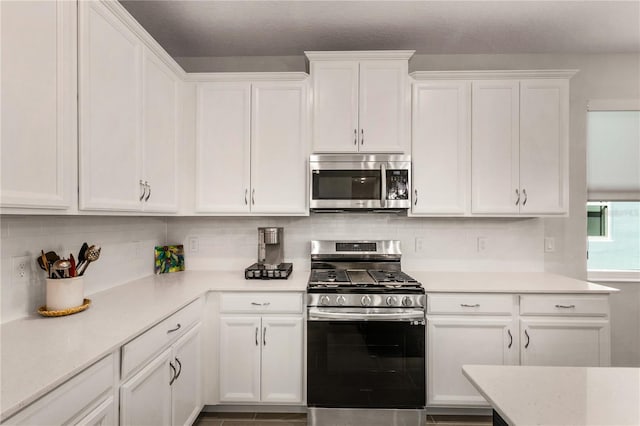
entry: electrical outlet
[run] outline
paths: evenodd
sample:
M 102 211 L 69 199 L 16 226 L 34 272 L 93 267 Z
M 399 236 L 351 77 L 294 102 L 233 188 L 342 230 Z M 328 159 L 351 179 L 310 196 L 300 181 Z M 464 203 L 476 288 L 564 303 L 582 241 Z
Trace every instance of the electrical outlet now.
M 199 250 L 199 239 L 196 237 L 190 237 L 189 240 L 189 245 L 188 245 L 190 254 L 191 253 L 197 253 Z
M 419 237 L 416 237 L 415 240 L 415 251 L 416 253 L 420 253 L 423 252 L 424 248 L 424 239 Z
M 31 256 L 17 256 L 12 258 L 12 281 L 15 283 L 29 283 L 31 278 L 32 262 L 36 262 L 34 261 Z
M 481 236 L 477 237 L 477 250 L 479 253 L 484 252 L 488 249 L 488 238 L 486 237 L 479 237 Z
M 552 237 L 545 237 L 544 240 L 544 251 L 547 252 L 555 252 L 555 239 Z

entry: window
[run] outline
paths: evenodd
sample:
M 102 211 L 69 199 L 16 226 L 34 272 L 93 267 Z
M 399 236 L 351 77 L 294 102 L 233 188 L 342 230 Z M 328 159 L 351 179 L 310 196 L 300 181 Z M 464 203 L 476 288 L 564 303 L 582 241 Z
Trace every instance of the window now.
M 628 202 L 591 203 L 587 204 L 588 238 L 588 258 L 587 265 L 589 270 L 633 270 L 640 271 L 640 202 Z

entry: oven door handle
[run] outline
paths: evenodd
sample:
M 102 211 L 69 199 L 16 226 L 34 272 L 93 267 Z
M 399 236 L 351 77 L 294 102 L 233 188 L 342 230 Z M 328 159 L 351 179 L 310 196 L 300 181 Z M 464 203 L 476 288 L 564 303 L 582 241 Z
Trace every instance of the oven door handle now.
M 416 309 L 406 310 L 399 312 L 384 313 L 380 312 L 346 312 L 339 310 L 329 310 L 317 308 L 308 308 L 308 321 L 324 321 L 329 320 L 336 321 L 369 321 L 373 320 L 394 321 L 419 321 L 423 322 L 425 319 L 424 311 Z

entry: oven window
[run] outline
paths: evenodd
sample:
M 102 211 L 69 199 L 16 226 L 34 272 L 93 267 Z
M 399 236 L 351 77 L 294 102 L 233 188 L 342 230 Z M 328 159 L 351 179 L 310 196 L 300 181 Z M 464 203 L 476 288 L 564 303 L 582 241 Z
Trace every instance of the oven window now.
M 379 200 L 381 196 L 381 179 L 379 170 L 314 170 L 313 175 L 313 199 L 318 200 Z
M 425 364 L 424 325 L 413 325 L 408 322 L 382 321 L 308 321 L 308 405 L 320 407 L 371 408 L 423 408 L 425 404 Z

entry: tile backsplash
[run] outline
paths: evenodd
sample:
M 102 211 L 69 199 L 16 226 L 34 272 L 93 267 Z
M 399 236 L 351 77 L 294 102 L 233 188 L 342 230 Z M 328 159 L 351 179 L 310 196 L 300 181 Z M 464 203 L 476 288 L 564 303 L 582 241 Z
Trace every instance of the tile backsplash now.
M 15 216 L 3 215 L 0 220 L 1 300 L 1 320 L 5 322 L 32 314 L 45 303 L 45 273 L 37 265 L 35 259 L 41 249 L 47 251 L 52 250 L 65 257 L 72 253 L 76 256 L 83 242 L 100 245 L 102 249 L 100 259 L 96 262 L 91 264 L 84 276 L 85 296 L 153 273 L 153 249 L 155 245 L 164 244 L 166 237 L 166 219 L 145 217 L 51 216 Z M 15 263 L 22 257 L 28 260 L 26 276 L 21 277 L 14 270 Z
M 85 294 L 89 295 L 153 273 L 153 246 L 163 244 L 184 244 L 186 268 L 193 270 L 216 269 L 242 271 L 257 259 L 257 228 L 261 226 L 283 226 L 285 238 L 285 260 L 293 262 L 296 270 L 309 270 L 310 239 L 397 239 L 401 241 L 403 270 L 460 271 L 544 271 L 544 225 L 542 219 L 436 218 L 411 218 L 389 214 L 313 214 L 307 217 L 168 217 L 64 216 L 2 216 L 0 221 L 1 299 L 1 321 L 6 322 L 32 314 L 45 302 L 44 273 L 36 264 L 35 258 L 41 249 L 55 251 L 61 255 L 76 254 L 84 241 L 102 246 L 101 259 L 90 266 L 85 277 Z M 22 257 L 28 258 L 28 271 L 23 279 L 14 271 L 15 263 Z M 484 238 L 484 247 L 479 251 L 478 238 Z
M 310 239 L 400 239 L 403 256 L 403 269 L 408 270 L 461 271 L 544 271 L 543 240 L 544 227 L 541 219 L 516 219 L 414 218 L 385 214 L 313 214 L 309 217 L 207 218 L 194 217 L 168 218 L 168 243 L 184 244 L 187 269 L 209 269 L 242 270 L 257 259 L 257 226 L 284 226 L 286 260 L 294 262 L 294 269 L 304 270 L 309 268 Z M 484 250 L 478 251 L 478 237 L 484 238 Z M 197 246 L 197 250 L 192 250 L 192 241 Z

